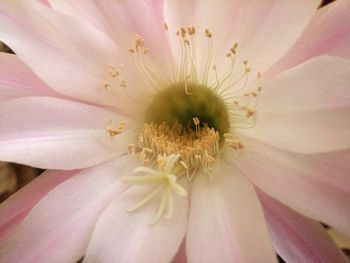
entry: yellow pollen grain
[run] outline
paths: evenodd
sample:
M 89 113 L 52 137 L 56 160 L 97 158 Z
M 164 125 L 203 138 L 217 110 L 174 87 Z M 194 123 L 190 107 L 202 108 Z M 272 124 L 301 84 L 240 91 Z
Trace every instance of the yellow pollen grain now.
M 188 131 L 183 128 L 181 124 L 176 123 L 171 127 L 164 123 L 160 124 L 151 123 L 145 125 L 141 136 L 142 140 L 142 148 L 148 148 L 152 150 L 152 152 L 148 152 L 140 156 L 141 161 L 146 158 L 150 158 L 156 160 L 159 156 L 175 154 L 180 154 L 180 160 L 186 164 L 189 169 L 194 168 L 199 166 L 203 166 L 205 170 L 209 169 L 219 151 L 219 141 L 220 137 L 217 131 L 212 128 L 206 127 L 199 129 L 200 120 L 194 116 L 193 120 L 196 126 L 196 131 Z
M 211 38 L 212 38 L 212 34 L 209 29 L 205 29 L 205 33 L 206 37 Z
M 122 122 L 117 126 L 119 127 L 115 127 L 113 123 L 113 119 L 111 117 L 109 125 L 106 129 L 107 132 L 110 137 L 113 137 L 121 134 L 125 128 L 126 126 L 126 122 Z

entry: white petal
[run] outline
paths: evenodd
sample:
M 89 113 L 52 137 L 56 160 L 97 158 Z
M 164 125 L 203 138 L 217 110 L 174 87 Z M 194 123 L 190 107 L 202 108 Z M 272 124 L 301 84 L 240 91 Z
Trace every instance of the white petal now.
M 23 163 L 37 167 L 55 169 L 74 169 L 92 166 L 113 158 L 127 151 L 128 140 L 130 135 L 129 131 L 135 128 L 131 122 L 127 123 L 127 127 L 122 134 L 112 137 L 105 130 L 109 126 L 110 118 L 113 118 L 115 126 L 118 127 L 119 123 L 128 119 L 115 113 L 101 108 L 81 103 L 64 100 L 45 97 L 32 97 L 30 98 L 22 98 L 0 103 L 0 159 L 4 161 Z
M 130 173 L 135 165 L 130 156 L 126 156 L 92 168 L 84 170 L 79 174 L 64 182 L 54 189 L 33 208 L 29 214 L 10 235 L 10 236 L 1 243 L 0 258 L 0 263 L 11 262 L 48 262 L 52 263 L 71 262 L 76 262 L 84 253 L 95 224 L 97 219 L 103 210 L 108 204 L 112 200 L 129 186 L 118 180 L 118 176 L 124 175 Z
M 350 2 L 347 0 L 337 0 L 323 7 L 318 10 L 303 34 L 297 42 L 280 61 L 269 70 L 269 74 L 275 74 L 293 66 L 303 62 L 310 58 L 322 55 L 332 55 L 350 58 L 350 21 L 348 18 L 350 15 Z
M 280 148 L 292 151 L 308 153 L 339 150 L 350 148 L 350 91 L 349 87 L 350 77 L 350 61 L 345 59 L 330 57 L 319 57 L 279 75 L 275 78 L 265 83 L 264 87 L 258 108 L 258 122 L 255 128 L 244 130 L 245 134 L 256 139 Z
M 218 173 L 214 175 L 212 182 L 207 174 L 199 174 L 195 176 L 191 197 L 189 222 L 188 231 L 186 242 L 187 248 L 186 252 L 189 262 L 223 262 L 276 262 L 276 256 L 272 248 L 268 234 L 261 206 L 254 190 L 247 177 L 235 169 L 234 165 L 230 166 L 224 162 L 221 161 Z
M 146 55 L 151 58 L 151 61 L 157 63 L 159 70 L 163 70 L 168 64 L 171 55 L 166 37 L 166 33 L 164 29 L 163 4 L 163 0 L 156 0 L 146 1 L 140 0 L 108 1 L 77 0 L 75 1 L 63 0 L 50 0 L 51 5 L 56 9 L 79 19 L 85 23 L 91 24 L 105 34 L 127 53 L 129 48 L 133 46 L 136 33 L 145 39 L 145 44 L 151 51 Z M 171 68 L 166 69 L 171 71 Z
M 117 96 L 108 92 L 103 89 L 103 83 L 107 70 L 107 65 L 114 62 L 117 54 L 116 49 L 111 41 L 105 36 L 87 24 L 80 23 L 73 18 L 69 17 L 35 1 L 15 1 L 3 0 L 0 4 L 0 36 L 1 40 L 11 47 L 20 58 L 43 80 L 52 88 L 66 95 L 102 104 L 114 106 Z
M 250 0 L 252 1 L 237 0 L 201 1 L 195 0 L 170 0 L 165 2 L 165 20 L 168 21 L 171 27 L 172 33 L 180 27 L 185 27 L 193 25 L 197 27 L 197 33 L 203 35 L 204 29 L 207 28 L 213 33 L 214 49 L 215 58 L 224 57 L 230 47 L 235 42 L 239 42 L 239 52 L 240 60 L 248 59 L 255 69 L 259 71 L 264 71 L 286 53 L 288 49 L 292 46 L 301 34 L 314 14 L 320 2 L 319 0 L 276 1 L 274 0 Z M 175 46 L 177 40 L 174 36 L 173 41 Z
M 278 253 L 286 262 L 296 262 L 325 263 L 331 262 L 344 263 L 348 262 L 343 253 L 337 246 L 320 223 L 311 219 L 305 217 L 278 202 L 261 191 L 257 191 L 262 204 L 269 227 L 269 231 L 271 235 Z
M 37 77 L 33 71 L 29 68 L 15 55 L 4 53 L 0 53 L 0 101 L 5 100 L 11 99 L 19 97 L 32 96 L 56 96 L 58 95 Z
M 28 214 L 34 205 L 41 199 L 50 191 L 58 185 L 71 177 L 76 175 L 80 170 L 66 171 L 51 171 L 47 170 L 28 184 L 13 194 L 1 204 L 0 209 L 0 240 L 4 239 L 4 238 L 18 223 L 22 221 L 24 217 Z
M 136 186 L 124 193 L 121 197 L 114 200 L 105 210 L 98 221 L 86 254 L 84 262 L 145 262 L 170 262 L 175 255 L 180 245 L 185 233 L 187 221 L 187 213 L 188 201 L 186 197 L 182 197 L 174 196 L 175 205 L 173 217 L 169 220 L 163 219 L 150 226 L 150 221 L 157 209 L 158 202 L 153 199 L 150 203 L 136 211 L 128 214 L 127 209 L 131 207 L 146 195 L 148 191 L 142 187 Z
M 270 146 L 251 140 L 244 140 L 245 150 L 244 157 L 236 163 L 240 168 L 253 182 L 257 186 L 269 195 L 302 214 L 332 226 L 344 233 L 350 235 L 350 209 L 349 202 L 350 194 L 349 163 L 342 165 L 336 164 L 332 164 L 322 161 L 327 158 L 329 163 L 335 160 L 344 153 L 338 152 L 323 154 L 298 154 L 276 149 Z M 344 154 L 348 155 L 349 151 Z

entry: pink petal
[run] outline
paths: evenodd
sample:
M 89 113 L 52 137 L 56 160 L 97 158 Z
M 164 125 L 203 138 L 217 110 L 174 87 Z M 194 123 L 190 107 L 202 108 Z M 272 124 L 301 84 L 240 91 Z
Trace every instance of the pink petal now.
M 48 6 L 50 6 L 49 0 L 39 0 L 40 2 Z
M 20 58 L 43 80 L 51 87 L 63 94 L 97 103 L 112 105 L 114 106 L 118 98 L 113 92 L 106 92 L 103 88 L 103 82 L 106 77 L 107 67 L 109 63 L 114 63 L 118 54 L 112 42 L 105 36 L 87 24 L 82 24 L 75 19 L 62 14 L 36 1 L 22 1 L 2 0 L 0 6 L 0 36 L 1 40 L 11 47 Z M 123 62 L 117 61 L 117 67 Z
M 42 168 L 57 169 L 74 169 L 92 166 L 113 158 L 127 151 L 127 146 L 129 142 L 130 130 L 134 128 L 132 123 L 127 124 L 127 127 L 121 135 L 112 137 L 105 131 L 112 117 L 116 126 L 126 119 L 114 113 L 97 107 L 70 101 L 44 97 L 32 97 L 30 98 L 22 98 L 0 103 L 0 159 L 4 161 L 23 163 L 29 165 Z
M 309 263 L 348 262 L 341 250 L 337 247 L 335 243 L 329 236 L 320 223 L 305 217 L 278 202 L 261 191 L 257 191 L 263 206 L 271 235 L 278 253 L 286 262 L 309 262 Z
M 224 162 L 221 162 L 218 172 L 214 174 L 211 182 L 208 175 L 204 174 L 200 174 L 195 177 L 191 194 L 190 213 L 187 240 L 187 254 L 189 262 L 276 262 L 276 256 L 272 248 L 270 240 L 268 235 L 262 210 L 255 192 L 247 177 L 242 174 L 238 170 Z
M 314 154 L 313 153 L 312 158 L 320 162 L 324 163 L 328 165 L 337 167 L 345 170 L 349 169 L 350 159 L 350 150 L 348 149 L 346 150 L 338 151 Z
M 187 261 L 186 251 L 186 247 L 185 240 L 183 240 L 183 241 L 180 246 L 180 247 L 177 252 L 175 256 L 171 262 L 172 263 L 186 263 Z
M 6 236 L 8 232 L 14 228 L 30 211 L 32 207 L 50 191 L 58 185 L 78 173 L 78 171 L 46 171 L 38 177 L 21 189 L 14 194 L 1 204 L 0 209 L 0 241 Z
M 274 74 L 316 56 L 327 54 L 346 57 L 346 58 L 350 58 L 350 21 L 348 18 L 350 15 L 350 2 L 347 0 L 338 0 L 318 10 L 316 14 L 301 37 L 289 52 L 283 57 L 281 61 L 270 70 L 270 74 Z
M 256 185 L 267 194 L 293 209 L 307 216 L 330 225 L 346 234 L 350 234 L 350 208 L 349 204 L 350 192 L 350 179 L 349 175 L 350 169 L 349 164 L 343 165 L 329 164 L 316 158 L 327 158 L 329 162 L 336 159 L 341 153 L 337 152 L 319 155 L 307 154 L 298 154 L 285 151 L 251 140 L 244 140 L 246 150 L 243 158 L 236 163 L 240 168 L 253 182 Z M 342 154 L 349 155 L 349 150 Z
M 350 147 L 350 91 L 349 87 L 350 77 L 350 61 L 344 59 L 331 57 L 319 57 L 279 75 L 275 78 L 265 83 L 264 87 L 258 108 L 258 124 L 252 129 L 246 129 L 245 134 L 256 139 L 280 148 L 291 151 L 309 153 L 346 149 Z
M 187 218 L 188 201 L 186 197 L 182 197 L 174 196 L 175 203 L 174 208 L 174 215 L 170 220 L 162 219 L 153 225 L 148 224 L 150 221 L 157 209 L 158 202 L 154 199 L 148 204 L 138 210 L 131 213 L 127 212 L 127 209 L 133 206 L 147 194 L 149 190 L 136 186 L 124 193 L 121 197 L 114 200 L 105 210 L 98 221 L 85 256 L 85 262 L 170 262 L 175 255 L 185 234 Z
M 111 33 L 111 29 L 106 18 L 102 13 L 99 7 L 99 2 L 92 0 L 79 0 L 75 1 L 61 0 L 63 1 L 57 0 L 48 0 L 50 3 L 53 9 L 66 14 L 70 16 L 74 17 L 80 20 L 84 23 L 88 23 L 100 31 L 107 35 Z M 112 38 L 112 33 L 111 36 Z
M 5 100 L 21 97 L 32 96 L 56 96 L 58 95 L 39 79 L 31 69 L 29 68 L 15 55 L 4 53 L 0 53 L 0 101 Z
M 224 58 L 228 50 L 235 41 L 239 43 L 238 55 L 242 60 L 247 59 L 255 70 L 261 71 L 265 70 L 283 56 L 294 43 L 302 33 L 316 11 L 320 1 L 316 0 L 302 1 L 304 0 L 290 1 L 260 0 L 248 1 L 241 0 L 197 1 L 193 0 L 189 1 L 185 0 L 171 0 L 165 2 L 165 20 L 169 22 L 172 30 L 176 30 L 182 26 L 196 26 L 199 34 L 203 34 L 204 29 L 207 28 L 213 32 L 214 52 Z
M 97 219 L 109 202 L 127 188 L 126 184 L 122 183 L 118 180 L 118 176 L 127 174 L 134 168 L 135 164 L 129 156 L 125 156 L 120 158 L 90 169 L 85 170 L 61 184 L 53 190 L 35 206 L 27 216 L 1 245 L 0 256 L 0 262 L 76 262 L 84 253 L 94 226 Z
M 51 5 L 57 10 L 78 18 L 86 23 L 90 23 L 96 28 L 107 35 L 117 43 L 127 54 L 129 48 L 133 46 L 136 33 L 140 35 L 145 39 L 145 44 L 150 50 L 147 56 L 151 58 L 158 66 L 162 71 L 169 61 L 170 55 L 170 51 L 165 34 L 163 12 L 163 0 L 153 0 L 149 1 L 137 0 L 113 1 L 103 1 L 79 0 L 75 1 L 63 0 L 50 0 Z M 166 69 L 171 71 L 171 68 Z

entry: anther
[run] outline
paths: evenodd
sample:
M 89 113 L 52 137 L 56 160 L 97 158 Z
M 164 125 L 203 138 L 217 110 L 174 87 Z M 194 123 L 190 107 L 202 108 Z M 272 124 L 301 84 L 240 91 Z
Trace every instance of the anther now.
M 110 137 L 113 137 L 118 135 L 122 133 L 126 126 L 126 122 L 121 122 L 118 127 L 115 127 L 113 123 L 113 119 L 111 117 L 110 122 L 109 126 L 106 129 L 106 130 Z
M 205 29 L 205 33 L 206 37 L 211 38 L 212 38 L 212 33 L 208 30 L 210 29 Z
M 120 87 L 125 88 L 128 86 L 126 81 L 125 80 L 121 80 L 120 84 L 119 85 Z
M 186 33 L 186 29 L 182 27 L 180 30 L 181 32 L 181 36 L 184 38 L 185 37 L 187 32 Z
M 134 144 L 129 144 L 128 147 L 128 153 L 131 154 L 135 154 L 136 150 L 136 148 Z
M 110 86 L 109 82 L 105 80 L 104 83 L 104 89 L 107 90 L 111 87 Z

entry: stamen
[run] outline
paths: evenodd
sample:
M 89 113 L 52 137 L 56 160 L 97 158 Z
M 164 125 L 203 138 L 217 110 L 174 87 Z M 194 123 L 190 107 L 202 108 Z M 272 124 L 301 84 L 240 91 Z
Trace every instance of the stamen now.
M 158 201 L 156 210 L 149 224 L 154 224 L 163 217 L 167 219 L 171 218 L 174 212 L 174 193 L 179 196 L 186 196 L 187 192 L 182 185 L 178 183 L 180 177 L 191 181 L 200 169 L 213 178 L 213 169 L 216 161 L 220 156 L 221 146 L 226 145 L 233 149 L 233 154 L 238 158 L 244 154 L 244 146 L 235 133 L 235 129 L 253 127 L 257 121 L 257 113 L 256 109 L 260 98 L 261 86 L 242 92 L 251 82 L 251 75 L 256 80 L 261 81 L 261 72 L 254 72 L 254 76 L 247 60 L 242 60 L 238 51 L 239 44 L 235 43 L 227 50 L 226 55 L 228 63 L 222 68 L 213 64 L 213 34 L 207 27 L 202 34 L 197 34 L 196 28 L 192 25 L 178 28 L 176 34 L 181 52 L 178 71 L 175 70 L 174 61 L 171 61 L 172 71 L 168 77 L 161 74 L 152 65 L 149 54 L 154 51 L 145 46 L 145 40 L 140 35 L 136 35 L 134 45 L 128 50 L 134 57 L 140 76 L 158 93 L 144 115 L 147 122 L 139 136 L 138 144 L 130 144 L 127 151 L 131 154 L 137 154 L 142 166 L 135 168 L 135 173 L 140 173 L 144 175 L 126 176 L 121 179 L 133 185 L 144 185 L 150 187 L 150 192 L 127 211 L 134 212 L 156 198 Z M 106 91 L 114 86 L 127 87 L 127 82 L 120 78 L 120 70 L 111 66 L 108 71 L 108 77 L 103 83 Z M 110 126 L 106 129 L 110 136 L 119 135 L 126 126 L 122 122 L 116 129 L 111 121 Z M 197 50 L 197 37 L 207 41 L 207 50 Z M 197 66 L 197 53 L 203 56 L 205 63 L 204 68 Z M 164 30 L 169 31 L 168 23 L 163 23 Z M 181 102 L 171 103 L 172 97 Z M 183 123 L 178 123 L 177 118 Z M 204 120 L 210 122 L 207 125 Z
M 160 154 L 160 156 L 165 155 L 179 154 L 179 160 L 183 162 L 182 166 L 185 167 L 184 164 L 189 168 L 186 170 L 191 170 L 198 166 L 198 161 L 195 156 L 200 156 L 202 161 L 204 163 L 205 172 L 210 173 L 211 168 L 214 163 L 215 158 L 219 151 L 219 143 L 220 137 L 217 131 L 204 125 L 200 130 L 199 126 L 200 122 L 196 116 L 193 120 L 196 127 L 196 131 L 193 131 L 185 129 L 176 121 L 171 128 L 165 123 L 160 124 L 160 125 L 152 123 L 144 125 L 142 136 L 142 148 L 149 147 L 153 152 L 146 156 L 144 155 L 140 156 L 141 162 L 145 159 L 149 159 L 151 163 L 155 163 Z
M 115 127 L 113 123 L 113 119 L 111 117 L 109 124 L 109 125 L 106 129 L 107 132 L 110 137 L 113 137 L 118 135 L 122 133 L 126 126 L 126 122 L 122 122 L 117 126 L 119 127 Z
M 243 154 L 244 146 L 236 137 L 235 135 L 229 133 L 225 133 L 227 134 L 224 134 L 225 141 L 228 145 L 229 146 L 240 156 Z
M 212 59 L 213 51 L 212 34 L 208 29 L 205 29 L 205 34 L 208 40 L 208 54 L 206 63 L 203 78 L 202 83 L 205 85 L 207 85 L 209 75 L 209 71 Z
M 127 83 L 126 80 L 122 79 L 121 80 L 121 76 L 124 66 L 122 63 L 119 67 L 119 68 L 114 67 L 112 64 L 109 64 L 107 68 L 107 71 L 106 78 L 103 82 L 103 86 L 105 90 L 106 90 L 112 89 L 120 87 L 124 88 L 127 87 Z M 118 81 L 119 79 L 119 83 Z
M 134 47 L 130 48 L 129 47 L 129 52 L 134 55 L 135 60 L 137 67 L 137 69 L 143 79 L 152 87 L 156 89 L 156 90 L 168 85 L 172 82 L 164 76 L 158 72 L 154 71 L 148 64 L 149 63 L 145 60 L 145 56 L 151 51 L 148 47 L 145 47 L 145 40 L 138 34 L 136 34 L 135 38 Z M 124 85 L 122 86 L 126 85 L 126 82 L 120 84 Z
M 196 132 L 197 134 L 200 129 L 200 121 L 197 117 L 193 117 L 193 122 L 195 126 L 195 127 Z

